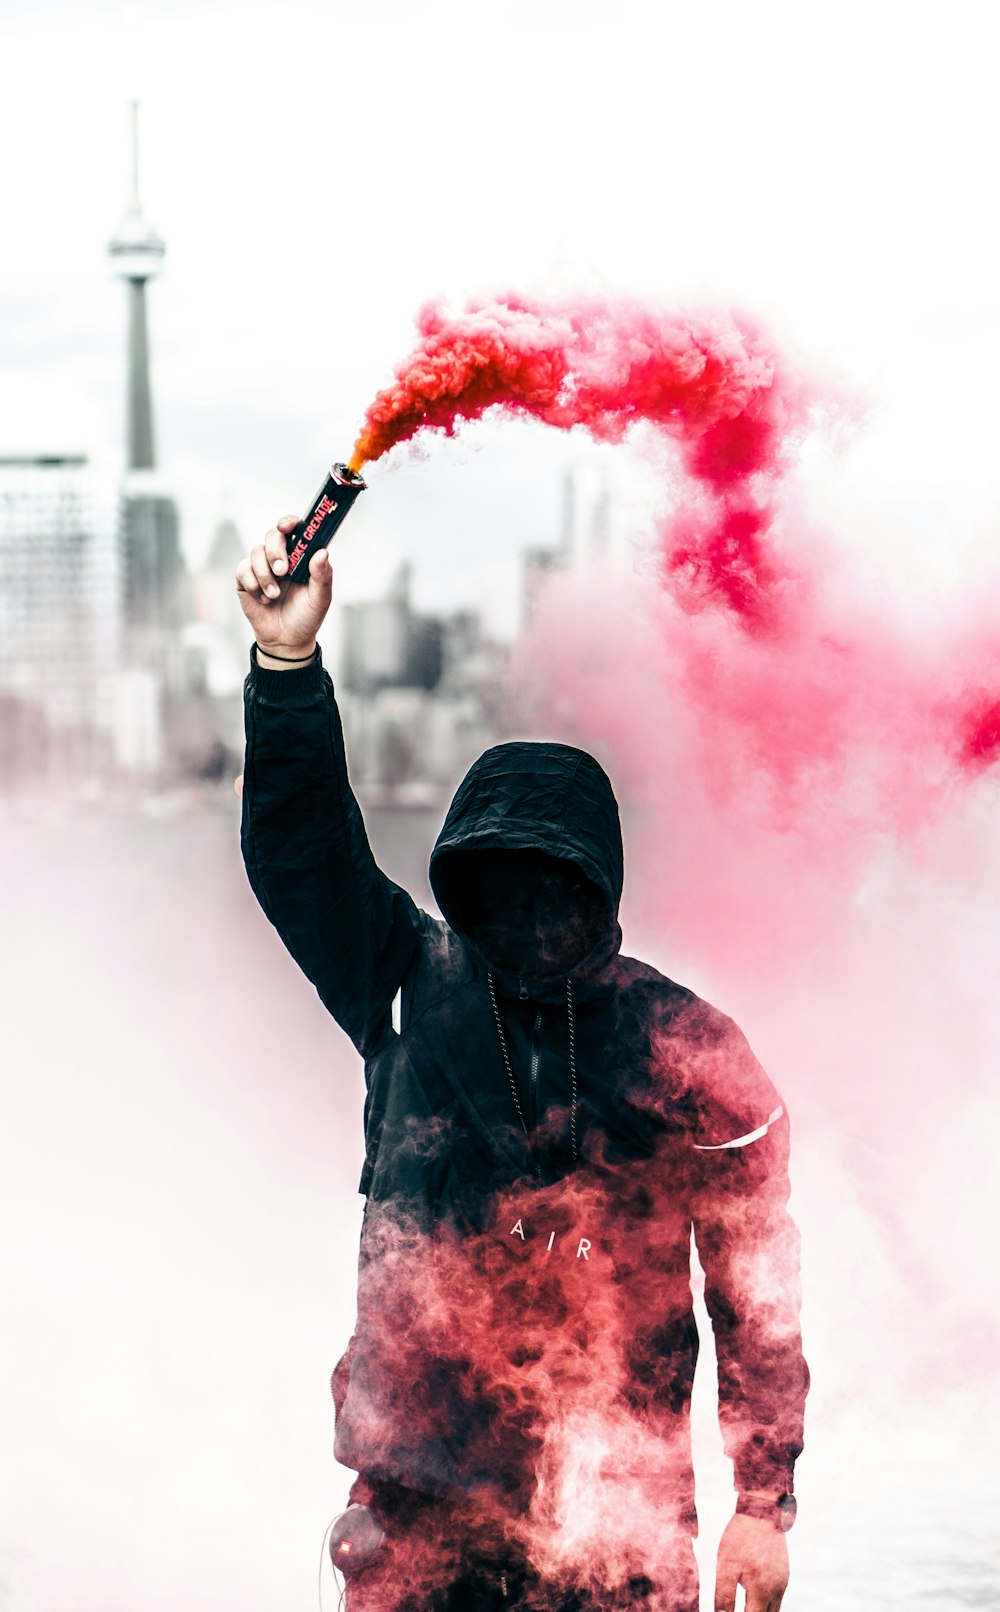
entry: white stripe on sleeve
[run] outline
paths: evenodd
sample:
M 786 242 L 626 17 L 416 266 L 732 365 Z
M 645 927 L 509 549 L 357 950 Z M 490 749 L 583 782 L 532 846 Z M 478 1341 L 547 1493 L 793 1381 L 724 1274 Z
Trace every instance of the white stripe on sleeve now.
M 694 1144 L 696 1150 L 711 1151 L 743 1147 L 764 1136 L 772 1124 L 776 1123 L 783 1115 L 784 1111 L 783 1106 L 779 1105 L 769 1116 L 765 1123 L 751 1132 L 739 1137 L 720 1144 Z

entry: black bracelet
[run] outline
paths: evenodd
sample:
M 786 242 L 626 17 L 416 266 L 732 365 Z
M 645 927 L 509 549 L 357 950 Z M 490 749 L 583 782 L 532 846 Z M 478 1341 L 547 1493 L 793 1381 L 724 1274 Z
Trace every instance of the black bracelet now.
M 255 641 L 255 646 L 259 652 L 277 660 L 292 664 L 304 663 L 311 660 L 316 652 L 315 648 L 308 657 L 287 657 L 279 656 L 268 650 Z

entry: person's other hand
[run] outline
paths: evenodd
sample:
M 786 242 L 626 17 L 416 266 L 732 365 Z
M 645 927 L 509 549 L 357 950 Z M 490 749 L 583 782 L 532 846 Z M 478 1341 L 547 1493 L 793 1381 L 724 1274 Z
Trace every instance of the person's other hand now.
M 309 580 L 307 585 L 288 581 L 286 537 L 298 523 L 297 517 L 289 516 L 281 519 L 241 563 L 235 572 L 237 596 L 261 648 L 279 653 L 284 649 L 308 652 L 315 647 L 316 636 L 330 606 L 332 595 L 332 576 L 327 550 L 319 549 L 309 560 Z
M 718 1553 L 714 1605 L 718 1612 L 735 1612 L 737 1586 L 742 1583 L 746 1594 L 745 1612 L 778 1612 L 789 1577 L 786 1536 L 769 1521 L 736 1513 L 730 1520 L 723 1534 Z

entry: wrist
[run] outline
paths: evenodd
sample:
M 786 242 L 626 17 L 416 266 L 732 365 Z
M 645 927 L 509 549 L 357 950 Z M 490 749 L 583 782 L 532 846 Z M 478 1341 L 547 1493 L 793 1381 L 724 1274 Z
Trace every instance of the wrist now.
M 797 1504 L 794 1494 L 787 1490 L 740 1490 L 737 1495 L 736 1514 L 748 1516 L 755 1519 L 770 1522 L 779 1532 L 786 1532 L 793 1526 L 797 1512 Z
M 269 670 L 293 670 L 313 663 L 317 647 L 316 639 L 304 643 L 294 644 L 275 643 L 266 647 L 255 641 L 254 651 L 258 664 Z

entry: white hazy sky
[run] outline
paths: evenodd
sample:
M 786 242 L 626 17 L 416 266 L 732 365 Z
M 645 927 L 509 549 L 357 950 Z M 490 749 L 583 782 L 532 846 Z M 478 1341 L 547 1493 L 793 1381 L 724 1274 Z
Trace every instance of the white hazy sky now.
M 150 0 L 136 5 L 6 0 L 1 133 L 0 451 L 82 450 L 113 459 L 122 435 L 124 295 L 108 274 L 103 251 L 126 201 L 126 98 L 141 98 L 141 188 L 148 217 L 168 242 L 165 272 L 150 294 L 159 459 L 182 501 L 186 550 L 197 561 L 220 515 L 234 514 L 249 542 L 281 511 L 305 507 L 331 458 L 346 456 L 365 405 L 410 345 L 413 314 L 424 298 L 509 287 L 632 290 L 670 302 L 710 298 L 755 309 L 812 362 L 831 365 L 867 391 L 870 419 L 846 459 L 820 458 L 810 469 L 814 513 L 878 555 L 906 554 L 936 585 L 970 554 L 978 564 L 997 527 L 996 386 L 1000 341 L 994 159 L 998 143 L 991 8 L 982 3 L 696 4 L 523 0 L 492 9 L 449 0 L 262 4 Z M 561 470 L 589 449 L 539 430 L 483 427 L 432 449 L 430 462 L 372 469 L 369 494 L 337 549 L 344 590 L 374 589 L 404 553 L 416 557 L 419 604 L 480 601 L 500 628 L 514 623 L 517 548 L 555 535 Z

